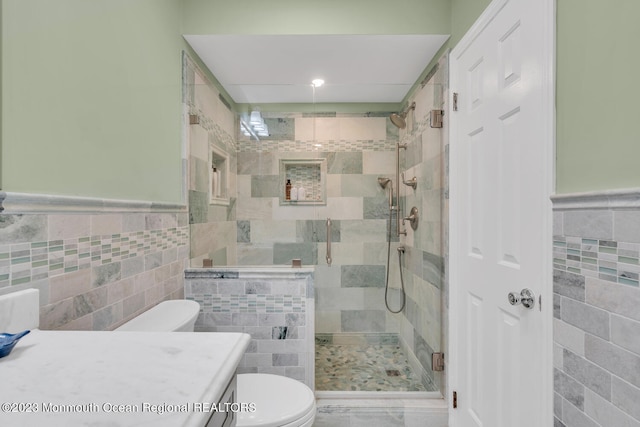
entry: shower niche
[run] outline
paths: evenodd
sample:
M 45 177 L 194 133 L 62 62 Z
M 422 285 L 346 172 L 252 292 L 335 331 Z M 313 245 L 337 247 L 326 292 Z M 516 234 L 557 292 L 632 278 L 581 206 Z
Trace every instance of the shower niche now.
M 211 144 L 209 145 L 209 186 L 210 204 L 225 205 L 229 205 L 229 192 L 228 188 L 229 178 L 229 157 L 227 153 Z
M 280 159 L 280 188 L 279 195 L 280 205 L 300 206 L 313 205 L 326 205 L 326 183 L 327 163 L 326 159 Z

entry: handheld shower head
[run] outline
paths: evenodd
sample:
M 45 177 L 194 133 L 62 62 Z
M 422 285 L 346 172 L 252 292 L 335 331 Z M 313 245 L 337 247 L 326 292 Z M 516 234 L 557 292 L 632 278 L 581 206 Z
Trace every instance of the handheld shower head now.
M 383 177 L 378 177 L 378 182 L 380 186 L 384 189 L 385 189 L 387 185 L 391 182 L 391 179 Z
M 412 102 L 405 110 L 399 113 L 393 113 L 389 116 L 391 121 L 397 128 L 404 129 L 406 126 L 406 120 L 405 120 L 407 115 L 410 110 L 415 110 L 416 106 L 415 102 Z
M 388 201 L 390 211 L 391 210 L 393 206 L 393 188 L 392 181 L 390 178 L 382 177 L 378 177 L 378 182 L 380 186 L 384 189 L 386 189 L 388 185 L 389 187 L 389 196 Z

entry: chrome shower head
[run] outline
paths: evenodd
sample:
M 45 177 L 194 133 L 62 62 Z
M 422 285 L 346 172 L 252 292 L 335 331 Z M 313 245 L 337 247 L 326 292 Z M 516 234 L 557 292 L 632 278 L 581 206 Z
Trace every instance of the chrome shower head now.
M 380 186 L 384 189 L 385 189 L 387 185 L 391 182 L 391 179 L 383 177 L 378 177 L 378 182 Z
M 393 124 L 397 127 L 403 130 L 406 126 L 406 120 L 405 120 L 407 115 L 410 110 L 415 110 L 416 105 L 413 101 L 405 110 L 400 113 L 393 113 L 390 115 L 390 119 Z

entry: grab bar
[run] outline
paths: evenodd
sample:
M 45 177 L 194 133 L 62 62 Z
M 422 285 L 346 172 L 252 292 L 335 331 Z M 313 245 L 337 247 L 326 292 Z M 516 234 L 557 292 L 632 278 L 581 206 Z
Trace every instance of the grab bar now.
M 326 224 L 327 232 L 327 236 L 326 261 L 328 266 L 331 266 L 332 261 L 331 254 L 331 219 L 327 218 Z

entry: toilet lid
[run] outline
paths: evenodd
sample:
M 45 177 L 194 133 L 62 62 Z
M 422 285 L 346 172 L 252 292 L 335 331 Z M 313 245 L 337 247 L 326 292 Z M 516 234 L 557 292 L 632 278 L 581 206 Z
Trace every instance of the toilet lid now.
M 237 403 L 255 403 L 255 412 L 242 411 L 238 413 L 237 423 L 238 427 L 252 426 L 269 427 L 281 426 L 297 420 L 303 417 L 311 411 L 315 411 L 315 398 L 311 389 L 301 382 L 283 376 L 267 374 L 238 374 L 237 379 Z

